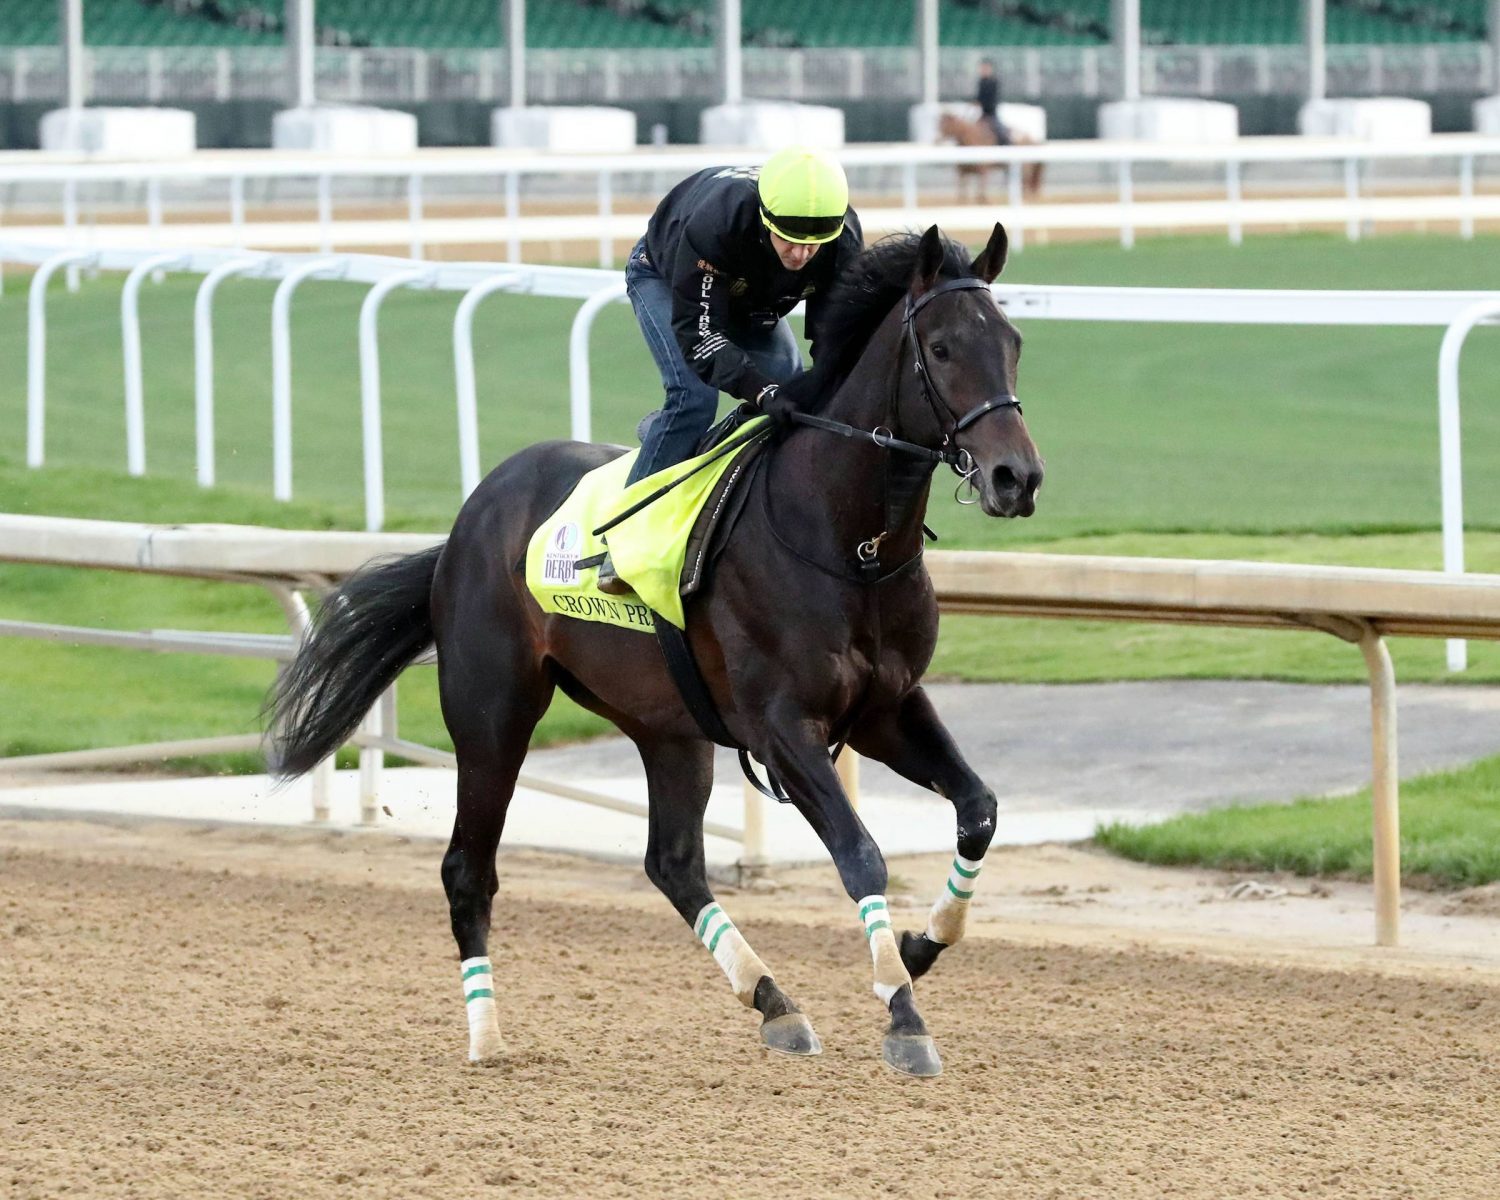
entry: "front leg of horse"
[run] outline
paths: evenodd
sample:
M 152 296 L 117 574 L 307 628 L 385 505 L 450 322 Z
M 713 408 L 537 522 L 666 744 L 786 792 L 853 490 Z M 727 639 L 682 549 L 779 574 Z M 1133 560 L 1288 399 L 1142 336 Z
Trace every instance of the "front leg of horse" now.
M 848 895 L 853 900 L 872 958 L 873 990 L 889 1013 L 890 1023 L 883 1042 L 883 1061 L 900 1072 L 918 1076 L 935 1076 L 943 1070 L 938 1050 L 915 1004 L 911 976 L 893 932 L 886 896 L 889 875 L 881 852 L 851 806 L 827 752 L 824 731 L 810 722 L 793 721 L 773 726 L 763 756 L 830 853 Z
M 709 890 L 703 847 L 703 818 L 712 784 L 712 747 L 705 741 L 663 739 L 637 742 L 646 771 L 650 796 L 645 872 L 688 924 L 725 975 L 739 1002 L 761 1014 L 761 1039 L 769 1049 L 792 1055 L 815 1055 L 821 1053 L 821 1043 L 809 1020 L 780 988 L 771 973 Z
M 915 688 L 895 708 L 870 716 L 851 739 L 851 745 L 861 753 L 882 762 L 907 779 L 947 797 L 956 808 L 956 852 L 946 880 L 931 909 L 924 931 L 905 931 L 900 938 L 900 951 L 904 966 L 914 980 L 929 971 L 943 950 L 963 939 L 969 906 L 996 825 L 997 804 L 994 794 L 967 765 L 922 688 Z

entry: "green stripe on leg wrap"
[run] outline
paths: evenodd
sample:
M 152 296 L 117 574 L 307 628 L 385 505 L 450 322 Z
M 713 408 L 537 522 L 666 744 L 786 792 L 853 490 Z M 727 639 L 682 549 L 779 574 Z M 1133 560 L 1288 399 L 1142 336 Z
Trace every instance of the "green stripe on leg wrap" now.
M 974 879 L 979 873 L 979 867 L 972 870 L 967 869 L 961 865 L 957 859 L 955 859 L 953 865 L 954 870 L 966 879 Z
M 866 930 L 867 940 L 873 936 L 874 932 L 881 929 L 891 929 L 892 927 L 889 921 L 881 919 L 873 922 L 868 925 Z
M 961 890 L 955 887 L 950 879 L 946 885 L 949 891 L 958 899 L 967 901 L 973 897 L 973 891 L 967 891 Z
M 727 920 L 716 932 L 707 945 L 708 950 L 712 955 L 718 943 L 726 931 L 733 928 L 733 922 Z
M 488 988 L 478 988 L 466 993 L 466 1004 L 480 998 L 492 998 L 494 993 L 492 989 Z
M 490 965 L 480 964 L 469 968 L 462 973 L 462 979 L 465 980 L 477 974 L 492 974 L 492 969 Z
M 715 915 L 722 914 L 723 910 L 717 904 L 713 904 L 704 912 L 696 928 L 695 933 L 700 939 L 704 936 L 709 924 Z
M 860 918 L 863 922 L 869 912 L 876 910 L 882 910 L 887 908 L 885 900 L 873 900 L 860 908 L 859 913 Z

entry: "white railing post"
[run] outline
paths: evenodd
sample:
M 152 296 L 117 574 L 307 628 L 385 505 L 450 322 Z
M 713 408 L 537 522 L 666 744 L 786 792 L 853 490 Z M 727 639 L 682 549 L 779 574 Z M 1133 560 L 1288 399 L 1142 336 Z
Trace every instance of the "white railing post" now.
M 1022 213 L 1024 176 L 1026 165 L 1022 160 L 1012 157 L 1007 165 L 1007 184 L 1009 208 L 1007 228 L 1010 249 L 1018 253 L 1024 251 L 1024 224 Z
M 1364 622 L 1359 646 L 1366 662 L 1371 688 L 1372 739 L 1372 878 L 1376 923 L 1376 945 L 1394 947 L 1399 943 L 1401 873 L 1400 869 L 1397 721 L 1393 664 L 1384 641 L 1372 627 Z
M 599 265 L 601 269 L 610 269 L 613 265 L 613 239 L 610 228 L 612 216 L 612 189 L 610 171 L 604 170 L 599 173 L 598 186 L 599 246 Z
M 1500 318 L 1500 299 L 1478 302 L 1462 312 L 1447 328 L 1440 346 L 1438 386 L 1442 529 L 1444 570 L 1455 575 L 1465 572 L 1459 373 L 1461 352 L 1468 334 L 1479 324 Z M 1462 639 L 1448 639 L 1446 645 L 1447 668 L 1451 671 L 1463 671 L 1467 665 L 1467 642 Z
M 332 182 L 329 174 L 324 173 L 317 176 L 317 201 L 320 254 L 330 254 L 333 248 L 332 229 L 333 208 L 332 197 Z
M 1243 228 L 1241 211 L 1242 189 L 1240 163 L 1236 160 L 1230 159 L 1226 164 L 1226 194 L 1230 210 L 1228 233 L 1230 244 L 1237 246 L 1241 245 L 1243 240 Z
M 1345 192 L 1347 205 L 1346 222 L 1346 236 L 1349 241 L 1354 242 L 1360 240 L 1361 230 L 1358 207 L 1359 187 L 1359 165 L 1357 160 L 1351 156 L 1345 160 L 1344 167 Z
M 473 346 L 473 317 L 479 302 L 496 291 L 511 290 L 524 281 L 524 276 L 513 272 L 500 274 L 472 286 L 461 299 L 454 318 L 453 339 L 462 495 L 466 498 L 478 484 L 480 467 L 477 408 L 477 390 Z
M 244 230 L 245 218 L 244 177 L 236 175 L 230 178 L 230 218 L 234 245 L 239 248 L 244 248 L 245 236 Z
M 27 404 L 27 466 L 34 468 L 42 466 L 44 461 L 45 433 L 46 316 L 45 305 L 46 290 L 53 275 L 60 267 L 95 261 L 97 256 L 87 251 L 65 251 L 44 261 L 37 267 L 30 284 L 28 298 L 28 381 Z
M 305 263 L 289 271 L 277 286 L 272 303 L 272 383 L 273 495 L 277 500 L 286 501 L 292 499 L 292 435 L 290 305 L 294 292 L 303 281 L 312 277 L 339 278 L 347 272 L 347 259 L 323 258 Z
M 214 380 L 212 314 L 213 299 L 219 284 L 233 275 L 265 268 L 268 260 L 261 257 L 239 257 L 220 264 L 205 275 L 197 291 L 194 308 L 195 428 L 197 482 L 201 488 L 213 486 L 215 482 L 214 424 Z
M 359 319 L 359 342 L 362 431 L 365 489 L 366 529 L 373 532 L 381 530 L 384 522 L 383 455 L 381 423 L 378 336 L 378 312 L 386 297 L 395 289 L 422 283 L 432 287 L 436 280 L 435 271 L 410 269 L 392 273 L 373 285 L 362 303 Z
M 410 227 L 410 257 L 415 260 L 421 260 L 424 256 L 424 244 L 422 235 L 423 201 L 422 176 L 414 171 L 408 178 L 408 212 Z
M 626 296 L 626 285 L 622 282 L 600 290 L 585 301 L 576 315 L 570 331 L 569 348 L 570 379 L 571 434 L 575 441 L 591 441 L 591 390 L 589 348 L 591 330 L 596 316 L 603 307 Z
M 139 315 L 139 292 L 145 276 L 153 272 L 179 268 L 188 262 L 188 256 L 175 252 L 150 255 L 137 263 L 129 272 L 122 289 L 121 312 L 124 368 L 127 468 L 132 477 L 144 475 L 146 466 L 143 402 L 143 388 Z
M 76 244 L 78 223 L 78 185 L 75 179 L 69 178 L 63 183 L 62 202 L 63 221 L 69 243 Z M 66 277 L 66 287 L 71 292 L 77 292 L 79 285 L 79 271 L 77 265 L 69 265 Z
M 1465 240 L 1471 240 L 1474 235 L 1474 155 L 1464 155 L 1460 160 L 1459 178 L 1462 207 L 1460 222 L 1460 236 Z M 1500 61 L 1497 61 L 1496 70 L 1500 73 Z
M 506 173 L 505 182 L 507 240 L 507 262 L 518 263 L 522 262 L 521 233 L 519 225 L 520 208 L 519 187 L 519 174 L 513 170 Z

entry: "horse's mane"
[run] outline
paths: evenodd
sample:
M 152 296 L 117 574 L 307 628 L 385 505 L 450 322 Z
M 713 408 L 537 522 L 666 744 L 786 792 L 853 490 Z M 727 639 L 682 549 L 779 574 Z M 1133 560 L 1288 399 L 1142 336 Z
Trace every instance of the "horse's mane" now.
M 865 249 L 839 277 L 822 305 L 818 324 L 814 330 L 817 358 L 812 369 L 783 386 L 783 391 L 805 410 L 815 410 L 832 397 L 851 372 L 876 331 L 894 305 L 907 293 L 914 276 L 922 234 L 912 230 L 887 236 Z M 944 256 L 939 272 L 939 279 L 958 278 L 970 274 L 971 254 L 962 245 L 944 236 Z

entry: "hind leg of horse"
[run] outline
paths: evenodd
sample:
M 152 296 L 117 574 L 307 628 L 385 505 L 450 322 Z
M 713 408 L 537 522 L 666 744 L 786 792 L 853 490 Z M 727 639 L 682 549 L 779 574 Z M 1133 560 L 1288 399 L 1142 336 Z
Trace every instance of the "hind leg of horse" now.
M 874 992 L 890 1013 L 890 1024 L 882 1045 L 885 1063 L 904 1073 L 921 1076 L 937 1076 L 943 1067 L 936 1046 L 916 1008 L 910 973 L 904 963 L 890 922 L 886 895 L 888 873 L 881 851 L 850 805 L 827 751 L 826 730 L 790 713 L 779 713 L 774 705 L 767 714 L 766 740 L 758 755 L 777 774 L 794 802 L 827 848 L 856 911 L 872 955 Z
M 964 760 L 952 737 L 936 713 L 924 690 L 917 686 L 894 708 L 866 716 L 850 739 L 850 745 L 860 753 L 880 761 L 905 778 L 950 799 L 956 811 L 956 853 L 946 881 L 933 906 L 924 932 L 903 932 L 900 943 L 901 959 L 914 980 L 927 973 L 942 951 L 963 938 L 968 908 L 982 863 L 994 833 L 997 810 L 996 797 Z
M 457 809 L 453 833 L 442 863 L 442 877 L 450 908 L 451 924 L 458 948 L 469 1031 L 469 1060 L 476 1063 L 497 1057 L 504 1050 L 496 1011 L 498 990 L 488 948 L 493 897 L 499 886 L 494 857 L 531 733 L 550 701 L 552 686 L 539 665 L 508 662 L 471 651 L 471 655 L 440 658 L 441 690 L 444 714 L 458 757 Z
M 811 1055 L 821 1053 L 821 1043 L 807 1018 L 777 985 L 771 973 L 715 899 L 708 886 L 703 849 L 703 819 L 712 783 L 713 746 L 702 740 L 673 740 L 638 741 L 648 780 L 650 810 L 645 870 L 649 879 L 664 894 L 720 966 L 740 1002 L 762 1014 L 761 1038 L 769 1048 L 788 1054 Z

